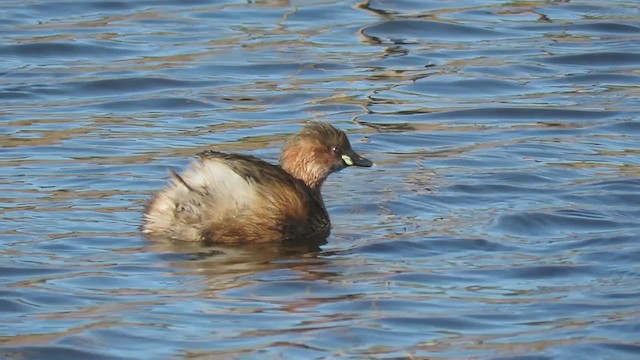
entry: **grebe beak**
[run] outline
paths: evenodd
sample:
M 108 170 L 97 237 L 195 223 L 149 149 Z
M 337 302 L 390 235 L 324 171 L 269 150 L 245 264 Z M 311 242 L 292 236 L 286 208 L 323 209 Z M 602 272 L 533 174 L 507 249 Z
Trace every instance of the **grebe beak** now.
M 359 155 L 352 150 L 347 150 L 341 157 L 345 165 L 348 166 L 369 167 L 373 166 L 373 162 Z

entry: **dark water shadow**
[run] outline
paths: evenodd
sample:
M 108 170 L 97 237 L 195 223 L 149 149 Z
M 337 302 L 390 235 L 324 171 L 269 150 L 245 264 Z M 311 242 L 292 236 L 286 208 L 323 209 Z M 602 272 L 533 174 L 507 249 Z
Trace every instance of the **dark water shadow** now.
M 392 42 L 396 43 L 400 42 L 404 43 L 411 39 L 411 42 L 419 40 L 421 42 L 426 40 L 431 41 L 441 41 L 444 39 L 457 42 L 490 40 L 489 39 L 513 37 L 513 34 L 505 34 L 492 30 L 458 24 L 424 20 L 406 20 L 391 20 L 365 27 L 362 32 L 366 37 L 378 39 L 384 43 L 387 38 Z
M 86 359 L 107 360 L 124 359 L 124 358 L 111 355 L 105 355 L 86 350 L 79 350 L 64 346 L 26 346 L 22 347 L 8 347 L 0 350 L 0 358 L 5 359 L 40 359 L 63 360 Z
M 270 273 L 282 270 L 293 271 L 301 277 L 296 276 L 297 280 L 307 279 L 307 267 L 323 264 L 327 261 L 319 257 L 322 252 L 321 246 L 326 243 L 326 239 L 315 239 L 307 241 L 293 241 L 273 243 L 251 244 L 217 244 L 207 245 L 196 243 L 148 237 L 150 243 L 149 250 L 158 253 L 159 258 L 169 263 L 175 269 L 205 277 L 206 290 L 209 294 L 247 285 L 248 281 L 242 280 L 248 277 L 263 277 L 270 281 Z

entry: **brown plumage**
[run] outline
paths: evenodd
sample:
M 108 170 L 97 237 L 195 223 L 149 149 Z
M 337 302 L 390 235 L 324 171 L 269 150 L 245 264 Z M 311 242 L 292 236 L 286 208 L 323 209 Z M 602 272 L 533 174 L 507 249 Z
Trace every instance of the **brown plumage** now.
M 258 242 L 326 238 L 330 230 L 330 221 L 320 191 L 322 184 L 330 174 L 351 165 L 369 167 L 373 164 L 353 151 L 345 133 L 326 123 L 312 121 L 287 141 L 281 153 L 279 166 L 271 164 L 252 156 L 229 154 L 208 150 L 198 154 L 199 158 L 182 174 L 171 171 L 172 182 L 152 198 L 145 211 L 142 229 L 145 234 L 180 240 L 225 243 Z

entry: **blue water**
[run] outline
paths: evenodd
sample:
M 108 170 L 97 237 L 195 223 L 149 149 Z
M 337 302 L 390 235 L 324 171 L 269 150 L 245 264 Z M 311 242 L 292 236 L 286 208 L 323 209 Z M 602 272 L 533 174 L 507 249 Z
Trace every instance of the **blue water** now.
M 159 359 L 276 358 L 299 359 L 489 358 L 637 359 L 640 354 L 640 4 L 635 0 L 506 2 L 493 0 L 433 1 L 302 1 L 51 1 L 0 1 L 0 359 Z M 278 246 L 206 247 L 145 239 L 139 233 L 141 210 L 151 195 L 167 183 L 167 169 L 181 170 L 196 153 L 207 148 L 244 153 L 275 161 L 283 140 L 308 120 L 326 120 L 347 131 L 356 150 L 376 162 L 374 169 L 348 169 L 329 178 L 323 193 L 334 224 L 326 246 Z

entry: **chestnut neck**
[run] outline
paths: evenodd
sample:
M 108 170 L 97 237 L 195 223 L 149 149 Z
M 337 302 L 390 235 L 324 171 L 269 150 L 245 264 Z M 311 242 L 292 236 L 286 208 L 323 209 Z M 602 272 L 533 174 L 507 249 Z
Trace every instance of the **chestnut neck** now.
M 330 173 L 330 163 L 324 147 L 313 144 L 307 144 L 300 142 L 285 145 L 282 151 L 280 158 L 280 167 L 294 177 L 302 181 L 316 194 L 320 196 L 320 188 Z

